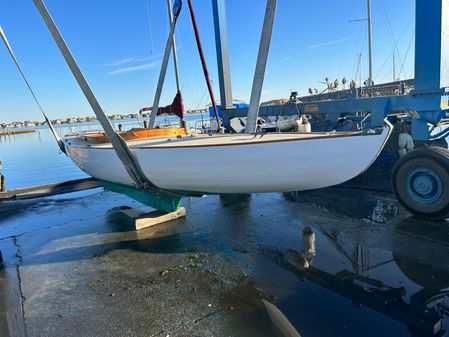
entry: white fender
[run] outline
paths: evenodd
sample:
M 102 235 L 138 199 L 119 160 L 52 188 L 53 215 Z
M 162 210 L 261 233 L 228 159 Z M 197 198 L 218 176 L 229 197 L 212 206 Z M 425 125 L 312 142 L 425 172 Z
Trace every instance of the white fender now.
M 399 133 L 398 144 L 398 151 L 400 158 L 408 152 L 414 149 L 414 143 L 413 139 L 410 134 L 405 133 L 401 133 L 400 135 Z

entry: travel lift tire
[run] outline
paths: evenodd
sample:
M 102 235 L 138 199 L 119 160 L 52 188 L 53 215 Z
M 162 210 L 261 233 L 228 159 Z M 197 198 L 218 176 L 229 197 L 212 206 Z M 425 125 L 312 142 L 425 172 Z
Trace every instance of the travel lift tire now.
M 404 156 L 397 162 L 393 169 L 392 176 L 392 186 L 399 202 L 407 211 L 420 218 L 428 220 L 443 220 L 449 218 L 449 150 L 441 147 L 432 146 L 415 149 Z

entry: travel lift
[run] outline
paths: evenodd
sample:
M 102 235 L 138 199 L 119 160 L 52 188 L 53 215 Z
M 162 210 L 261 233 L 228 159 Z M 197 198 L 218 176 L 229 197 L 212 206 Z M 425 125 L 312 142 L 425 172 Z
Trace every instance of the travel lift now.
M 381 96 L 358 98 L 358 89 L 353 87 L 348 97 L 344 99 L 310 101 L 306 102 L 294 102 L 284 105 L 261 106 L 257 116 L 291 116 L 301 114 L 325 116 L 335 128 L 341 118 L 364 119 L 364 129 L 382 126 L 385 118 L 395 119 L 394 114 L 413 111 L 416 116 L 410 118 L 412 139 L 424 146 L 409 152 L 395 163 L 392 175 L 392 186 L 399 202 L 407 211 L 421 218 L 432 220 L 440 220 L 449 218 L 449 154 L 447 138 L 449 134 L 448 104 L 449 84 L 449 0 L 416 0 L 415 55 L 415 71 L 414 90 L 402 95 Z M 224 0 L 213 0 L 220 84 L 224 128 L 230 129 L 230 119 L 237 117 L 247 117 L 248 108 L 233 108 L 230 87 L 229 63 L 227 54 L 226 25 L 224 10 Z

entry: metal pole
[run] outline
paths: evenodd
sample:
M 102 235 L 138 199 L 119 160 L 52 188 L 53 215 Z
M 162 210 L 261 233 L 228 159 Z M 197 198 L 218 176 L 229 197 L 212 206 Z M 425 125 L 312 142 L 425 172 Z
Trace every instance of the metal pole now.
M 222 109 L 228 109 L 233 108 L 232 93 L 232 89 L 230 75 L 230 69 L 228 51 L 228 45 L 227 26 L 226 17 L 225 0 L 212 0 L 214 20 L 215 37 L 219 81 L 221 102 Z
M 180 92 L 180 85 L 179 77 L 178 60 L 177 54 L 176 39 L 174 33 L 173 35 L 173 59 L 175 74 L 177 89 L 178 92 Z M 167 0 L 169 18 L 170 26 L 173 22 L 173 18 L 172 5 L 171 0 Z
M 149 124 L 149 129 L 153 128 L 157 114 L 159 106 L 160 99 L 165 78 L 171 51 L 174 41 L 174 34 L 176 23 L 177 18 L 176 16 L 170 24 L 170 29 L 169 36 L 167 40 L 162 64 L 155 96 L 152 108 L 152 111 Z
M 209 75 L 205 58 L 203 51 L 200 37 L 192 2 L 193 1 L 189 0 L 188 1 L 192 24 L 194 29 L 197 46 L 201 61 L 204 75 L 206 80 L 207 86 L 213 107 L 216 121 L 217 121 L 217 129 L 220 130 L 221 125 L 220 120 L 218 114 L 216 103 L 213 90 Z
M 105 114 L 70 51 L 42 0 L 32 0 L 45 22 L 51 34 L 79 85 L 109 139 L 114 150 L 138 189 L 152 188 L 157 190 L 159 189 L 147 179 L 141 169 L 128 147 L 126 143 L 114 130 L 112 126 L 109 122 Z
M 367 4 L 368 18 L 367 20 L 368 24 L 368 34 L 369 62 L 369 73 L 368 86 L 372 86 L 373 84 L 372 63 L 372 30 L 371 9 L 371 0 L 367 0 Z
M 267 4 L 260 43 L 253 83 L 250 101 L 250 106 L 248 111 L 246 127 L 246 133 L 252 133 L 256 132 L 256 127 L 259 109 L 261 95 L 264 79 L 267 61 L 268 57 L 276 10 L 277 0 L 267 0 Z
M 358 63 L 359 71 L 358 69 L 359 76 L 359 80 L 360 86 L 361 88 L 363 84 L 362 81 L 362 68 L 363 70 L 362 65 L 362 53 L 360 53 L 359 56 L 359 65 Z
M 396 80 L 396 67 L 395 58 L 395 54 L 393 51 L 393 82 L 397 81 Z

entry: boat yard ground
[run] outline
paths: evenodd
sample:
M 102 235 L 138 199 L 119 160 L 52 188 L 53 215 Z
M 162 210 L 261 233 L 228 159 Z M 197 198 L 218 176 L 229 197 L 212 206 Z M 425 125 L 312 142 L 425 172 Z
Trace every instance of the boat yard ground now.
M 0 336 L 269 336 L 282 335 L 265 303 L 272 303 L 284 314 L 302 336 L 411 336 L 411 322 L 393 317 L 381 308 L 372 306 L 359 292 L 355 300 L 347 290 L 340 291 L 331 277 L 343 271 L 354 274 L 369 285 L 379 287 L 379 281 L 392 289 L 405 289 L 406 293 L 402 298 L 407 302 L 420 290 L 430 288 L 439 290 L 449 286 L 446 260 L 449 244 L 449 225 L 445 223 L 426 223 L 406 216 L 388 196 L 353 190 L 336 190 L 299 195 L 264 194 L 186 199 L 182 203 L 187 210 L 187 217 L 136 232 L 120 210 L 141 205 L 124 196 L 97 189 L 91 191 L 0 206 L 0 246 L 4 267 L 0 271 Z M 312 250 L 303 249 L 310 240 L 314 241 Z M 300 257 L 293 262 L 287 258 L 293 254 Z M 415 268 L 405 261 L 418 261 Z

